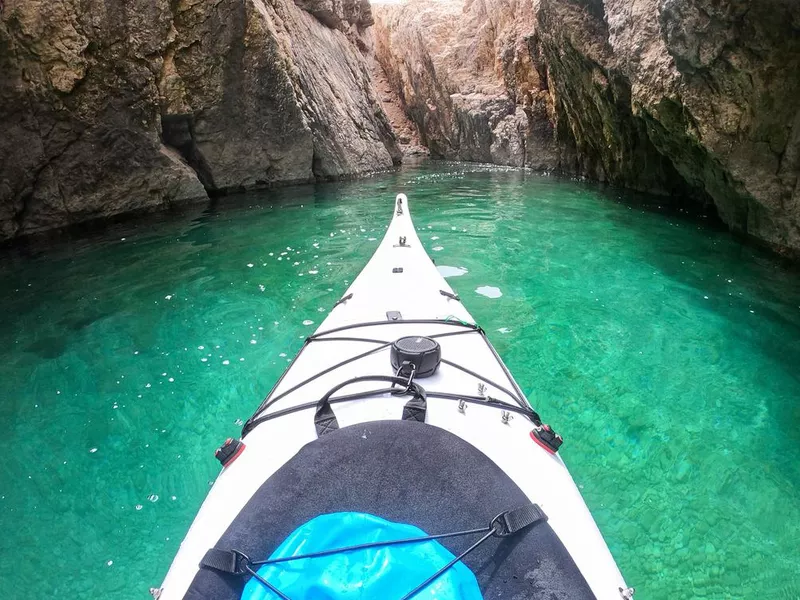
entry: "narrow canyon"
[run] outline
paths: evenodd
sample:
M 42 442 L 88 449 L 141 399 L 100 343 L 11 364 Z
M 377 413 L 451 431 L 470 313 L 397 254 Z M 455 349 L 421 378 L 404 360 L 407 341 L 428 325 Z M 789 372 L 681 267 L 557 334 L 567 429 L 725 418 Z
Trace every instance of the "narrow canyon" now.
M 0 241 L 88 221 L 261 186 L 340 178 L 393 167 L 410 155 L 517 166 L 557 175 L 578 176 L 713 209 L 731 230 L 783 254 L 798 256 L 800 248 L 800 3 L 786 0 L 421 0 L 371 6 L 367 0 L 97 0 L 48 3 L 38 0 L 4 0 L 0 10 Z

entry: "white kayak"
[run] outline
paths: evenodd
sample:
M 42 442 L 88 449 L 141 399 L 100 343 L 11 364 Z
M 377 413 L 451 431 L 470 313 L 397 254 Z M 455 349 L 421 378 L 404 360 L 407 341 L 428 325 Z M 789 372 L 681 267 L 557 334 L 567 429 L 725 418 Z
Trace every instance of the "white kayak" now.
M 618 600 L 632 596 L 590 513 L 557 450 L 561 440 L 538 418 L 490 343 L 426 253 L 416 233 L 404 194 L 395 199 L 392 222 L 373 257 L 307 342 L 244 428 L 242 440 L 232 440 L 217 454 L 224 466 L 191 526 L 160 589 L 151 591 L 162 600 L 213 598 L 381 598 L 400 600 L 422 583 L 415 572 L 429 572 L 436 579 L 413 598 L 448 598 L 447 581 L 464 573 L 480 598 L 592 598 Z M 369 552 L 398 552 L 380 555 L 382 560 L 408 552 L 415 543 L 341 552 L 339 564 L 336 553 L 263 566 L 258 564 L 279 551 L 294 557 L 315 548 L 314 524 L 351 514 L 370 515 L 387 523 L 415 527 L 428 535 L 483 528 L 493 534 L 456 564 L 461 570 L 410 558 L 416 569 L 388 596 L 367 566 L 354 564 Z M 446 556 L 459 556 L 477 540 L 455 536 L 432 542 Z M 353 582 L 353 568 L 363 569 L 363 579 Z M 317 567 L 324 561 L 334 561 L 324 571 Z M 462 590 L 451 597 L 472 597 Z

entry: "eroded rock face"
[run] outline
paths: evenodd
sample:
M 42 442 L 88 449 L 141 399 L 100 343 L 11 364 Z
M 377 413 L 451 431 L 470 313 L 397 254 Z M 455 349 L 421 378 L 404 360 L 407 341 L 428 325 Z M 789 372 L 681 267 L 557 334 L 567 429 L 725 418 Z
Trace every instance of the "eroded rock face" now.
M 580 146 L 587 130 L 620 132 L 618 117 L 622 115 L 649 147 L 643 162 L 651 166 L 655 157 L 662 157 L 657 169 L 644 171 L 645 188 L 650 177 L 660 172 L 670 181 L 673 167 L 694 197 L 711 199 L 725 222 L 735 231 L 745 233 L 777 249 L 800 250 L 800 197 L 798 187 L 800 144 L 800 104 L 797 99 L 800 88 L 800 3 L 774 0 L 756 3 L 739 0 L 643 0 L 633 3 L 626 1 L 540 0 L 536 24 L 538 46 L 553 85 L 557 88 L 556 103 L 578 139 L 579 154 L 608 160 L 604 148 L 619 148 L 608 135 L 591 137 L 582 153 Z M 609 178 L 629 185 L 635 155 L 615 152 L 615 165 L 604 165 L 606 173 L 620 173 Z M 614 101 L 597 102 L 597 97 L 607 81 L 614 85 Z M 606 113 L 611 106 L 617 106 L 617 118 Z M 588 85 L 589 71 L 596 84 Z M 619 105 L 624 95 L 629 107 Z M 586 110 L 587 101 L 597 110 Z
M 789 0 L 636 0 L 451 0 L 445 3 L 414 0 L 408 6 L 382 8 L 376 12 L 376 52 L 391 81 L 402 93 L 407 111 L 434 152 L 442 156 L 530 166 L 586 176 L 635 189 L 668 194 L 683 201 L 712 204 L 730 227 L 780 250 L 800 251 L 800 3 Z M 529 157 L 538 151 L 545 159 L 538 165 Z M 510 103 L 501 110 L 500 99 Z M 528 121 L 518 118 L 522 109 Z
M 369 36 L 365 34 L 367 29 L 374 23 L 369 0 L 294 0 L 296 5 L 314 16 L 328 27 L 342 31 L 360 48 L 364 49 L 368 48 Z
M 69 2 L 5 1 L 0 28 L 0 239 L 85 219 L 206 195 L 192 170 L 160 142 L 158 94 L 153 73 L 169 29 L 170 13 L 167 1 L 142 3 L 141 12 L 130 13 L 123 2 L 108 6 L 100 2 L 91 2 L 80 15 Z
M 391 128 L 374 95 L 365 60 L 353 40 L 365 38 L 372 14 L 364 1 L 298 2 L 317 16 L 303 10 L 290 0 L 96 0 L 50 3 L 37 0 L 6 0 L 0 17 L 0 240 L 103 216 L 156 207 L 218 191 L 282 182 L 342 176 L 390 166 L 401 158 Z
M 419 133 L 416 127 L 407 117 L 403 105 L 394 88 L 387 80 L 384 71 L 374 58 L 374 53 L 371 61 L 371 76 L 378 98 L 396 136 L 403 156 L 412 156 L 425 157 L 429 156 L 429 150 L 420 142 Z
M 670 160 L 657 151 L 647 134 L 645 124 L 633 114 L 630 84 L 626 76 L 617 69 L 618 58 L 609 43 L 602 2 L 583 0 L 540 0 L 536 8 L 536 19 L 530 44 L 536 59 L 545 66 L 547 86 L 551 94 L 553 118 L 561 133 L 559 142 L 575 148 L 574 172 L 597 180 L 640 190 L 658 193 L 684 194 L 692 192 L 675 170 Z
M 398 93 L 409 117 L 418 127 L 421 139 L 435 157 L 550 169 L 558 168 L 561 159 L 538 83 L 538 75 L 530 59 L 522 32 L 527 30 L 533 11 L 516 10 L 516 4 L 502 0 L 477 0 L 464 3 L 454 0 L 413 0 L 405 4 L 374 7 L 376 21 L 374 29 L 375 56 Z
M 615 50 L 625 61 L 623 65 L 631 80 L 636 114 L 645 122 L 651 140 L 664 155 L 670 158 L 686 180 L 709 193 L 724 220 L 735 230 L 749 234 L 777 248 L 800 250 L 800 39 L 800 3 L 781 0 L 766 0 L 761 2 L 696 0 L 679 2 L 663 0 L 649 12 L 661 34 L 635 43 L 624 33 L 624 20 L 631 18 L 630 11 L 609 3 L 609 25 Z

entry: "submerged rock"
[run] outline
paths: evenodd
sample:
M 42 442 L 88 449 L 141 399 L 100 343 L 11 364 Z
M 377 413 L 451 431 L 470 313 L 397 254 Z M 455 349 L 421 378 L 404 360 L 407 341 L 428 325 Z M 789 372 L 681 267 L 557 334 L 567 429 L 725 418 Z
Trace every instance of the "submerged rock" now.
M 800 253 L 800 37 L 800 3 L 783 0 L 640 0 L 412 0 L 406 4 L 376 8 L 375 54 L 433 156 L 516 165 L 583 176 L 643 191 L 667 194 L 684 202 L 712 205 L 731 229 L 757 239 L 778 250 Z
M 374 95 L 364 55 L 372 18 L 368 3 L 358 0 L 324 2 L 277 0 L 133 0 L 125 3 L 108 0 L 45 2 L 38 0 L 6 0 L 0 7 L 0 231 L 0 240 L 114 214 L 158 207 L 212 193 L 275 183 L 343 176 L 392 166 L 401 156 L 389 124 Z

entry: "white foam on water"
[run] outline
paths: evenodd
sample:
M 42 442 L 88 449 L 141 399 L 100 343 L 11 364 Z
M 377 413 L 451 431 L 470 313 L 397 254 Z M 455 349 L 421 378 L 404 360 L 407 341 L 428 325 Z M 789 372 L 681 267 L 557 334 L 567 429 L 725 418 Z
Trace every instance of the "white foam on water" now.
M 304 325 L 308 326 L 313 324 L 314 323 L 312 320 L 308 320 L 308 319 L 303 321 L 303 325 Z
M 444 249 L 443 246 L 435 246 L 431 249 L 434 251 L 440 251 Z
M 438 271 L 444 278 L 461 276 L 469 272 L 466 268 L 442 265 L 437 266 Z
M 479 294 L 492 299 L 501 297 L 503 295 L 500 289 L 496 287 L 490 286 L 479 286 L 475 291 Z

